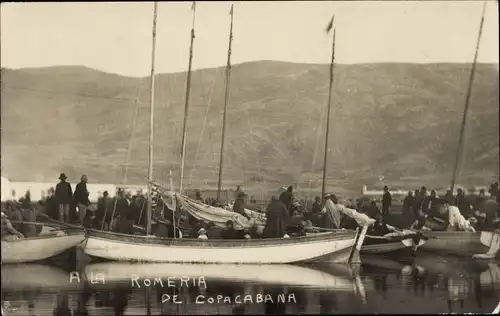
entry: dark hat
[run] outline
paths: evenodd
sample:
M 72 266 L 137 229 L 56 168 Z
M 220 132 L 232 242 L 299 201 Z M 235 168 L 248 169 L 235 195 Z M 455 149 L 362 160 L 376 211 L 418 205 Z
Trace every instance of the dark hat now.
M 67 175 L 66 177 L 65 173 L 61 173 L 59 177 L 60 180 L 64 180 L 67 179 Z

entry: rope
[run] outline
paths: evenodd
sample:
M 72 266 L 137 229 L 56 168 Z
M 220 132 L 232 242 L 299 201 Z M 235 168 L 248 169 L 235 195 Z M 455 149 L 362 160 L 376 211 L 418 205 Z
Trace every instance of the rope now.
M 189 185 L 191 185 L 192 179 L 193 171 L 195 168 L 197 163 L 196 163 L 199 152 L 201 145 L 201 143 L 206 125 L 208 114 L 208 113 L 212 100 L 213 93 L 215 89 L 216 81 L 217 83 L 218 68 L 216 68 L 215 71 L 214 79 L 210 94 L 208 100 L 204 118 L 200 135 L 198 138 L 198 142 L 197 147 L 194 158 L 194 162 L 189 174 Z

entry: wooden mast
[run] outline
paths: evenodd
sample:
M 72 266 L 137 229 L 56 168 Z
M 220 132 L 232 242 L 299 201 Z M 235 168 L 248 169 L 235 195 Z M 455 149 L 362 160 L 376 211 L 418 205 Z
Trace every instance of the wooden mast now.
M 335 20 L 335 14 L 331 19 L 326 29 L 327 35 L 333 27 L 332 40 L 332 51 L 330 67 L 329 93 L 327 105 L 326 131 L 325 138 L 325 147 L 323 168 L 322 187 L 322 199 L 325 193 L 326 179 L 327 162 L 328 154 L 329 134 L 330 128 L 330 118 L 332 98 L 332 92 L 334 77 L 335 48 L 335 41 L 336 31 L 334 26 Z
M 156 37 L 157 15 L 158 5 L 157 1 L 154 1 L 153 17 L 152 38 L 152 57 L 151 64 L 150 87 L 150 115 L 149 138 L 149 151 L 148 186 L 148 195 L 146 235 L 151 235 L 152 210 L 152 197 L 153 175 L 153 158 L 154 150 L 153 152 L 154 130 L 154 109 L 155 87 L 155 61 L 156 41 Z
M 226 69 L 225 68 L 226 74 L 225 73 L 226 80 L 225 91 L 224 108 L 223 115 L 221 144 L 220 157 L 219 172 L 218 177 L 217 200 L 220 201 L 221 188 L 222 184 L 222 175 L 224 158 L 225 138 L 226 129 L 227 121 L 227 108 L 229 96 L 230 86 L 231 64 L 230 57 L 231 59 L 231 52 L 233 36 L 233 12 L 234 6 L 232 3 L 230 11 L 230 23 L 229 44 L 228 49 Z
M 463 158 L 464 150 L 464 143 L 465 137 L 464 137 L 470 103 L 471 96 L 472 86 L 474 80 L 479 48 L 483 29 L 485 12 L 486 8 L 486 1 L 484 1 L 482 15 L 479 28 L 477 42 L 472 65 L 470 75 L 464 110 L 462 120 L 458 142 L 456 153 L 455 161 L 450 188 L 450 189 L 453 194 L 456 182 L 459 177 L 460 169 Z
M 182 194 L 183 190 L 183 186 L 185 163 L 185 156 L 187 137 L 187 125 L 189 105 L 190 99 L 191 77 L 192 64 L 193 56 L 193 48 L 195 36 L 195 27 L 196 7 L 196 3 L 197 2 L 193 1 L 192 8 L 193 13 L 191 34 L 189 56 L 189 60 L 187 77 L 186 82 L 185 106 L 182 137 L 181 161 L 181 165 L 180 186 L 179 193 Z

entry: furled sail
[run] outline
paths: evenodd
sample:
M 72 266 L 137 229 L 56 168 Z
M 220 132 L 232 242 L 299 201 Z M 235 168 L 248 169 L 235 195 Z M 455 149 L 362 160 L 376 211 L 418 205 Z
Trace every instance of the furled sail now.
M 247 229 L 255 225 L 265 225 L 265 218 L 264 214 L 245 209 L 245 211 L 250 218 L 250 220 L 244 216 L 233 211 L 207 205 L 178 194 L 167 189 L 156 183 L 153 183 L 153 193 L 161 198 L 169 209 L 176 210 L 176 205 L 180 206 L 182 209 L 198 220 L 200 220 L 206 223 L 213 223 L 216 227 L 225 228 L 227 221 L 232 220 L 234 224 L 235 229 Z
M 257 218 L 252 218 L 249 220 L 242 215 L 226 209 L 210 206 L 177 194 L 175 194 L 177 202 L 182 208 L 185 211 L 195 218 L 206 223 L 211 223 L 220 228 L 226 228 L 226 222 L 230 220 L 233 221 L 235 229 L 248 229 L 255 224 L 260 225 L 261 220 Z

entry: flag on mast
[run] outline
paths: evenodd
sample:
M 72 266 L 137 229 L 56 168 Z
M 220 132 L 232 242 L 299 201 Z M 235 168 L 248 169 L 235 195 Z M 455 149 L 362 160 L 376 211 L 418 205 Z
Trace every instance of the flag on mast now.
M 326 33 L 328 34 L 333 27 L 335 15 L 333 15 L 326 28 Z
M 196 3 L 194 0 L 191 7 L 192 11 L 195 11 L 196 7 Z

